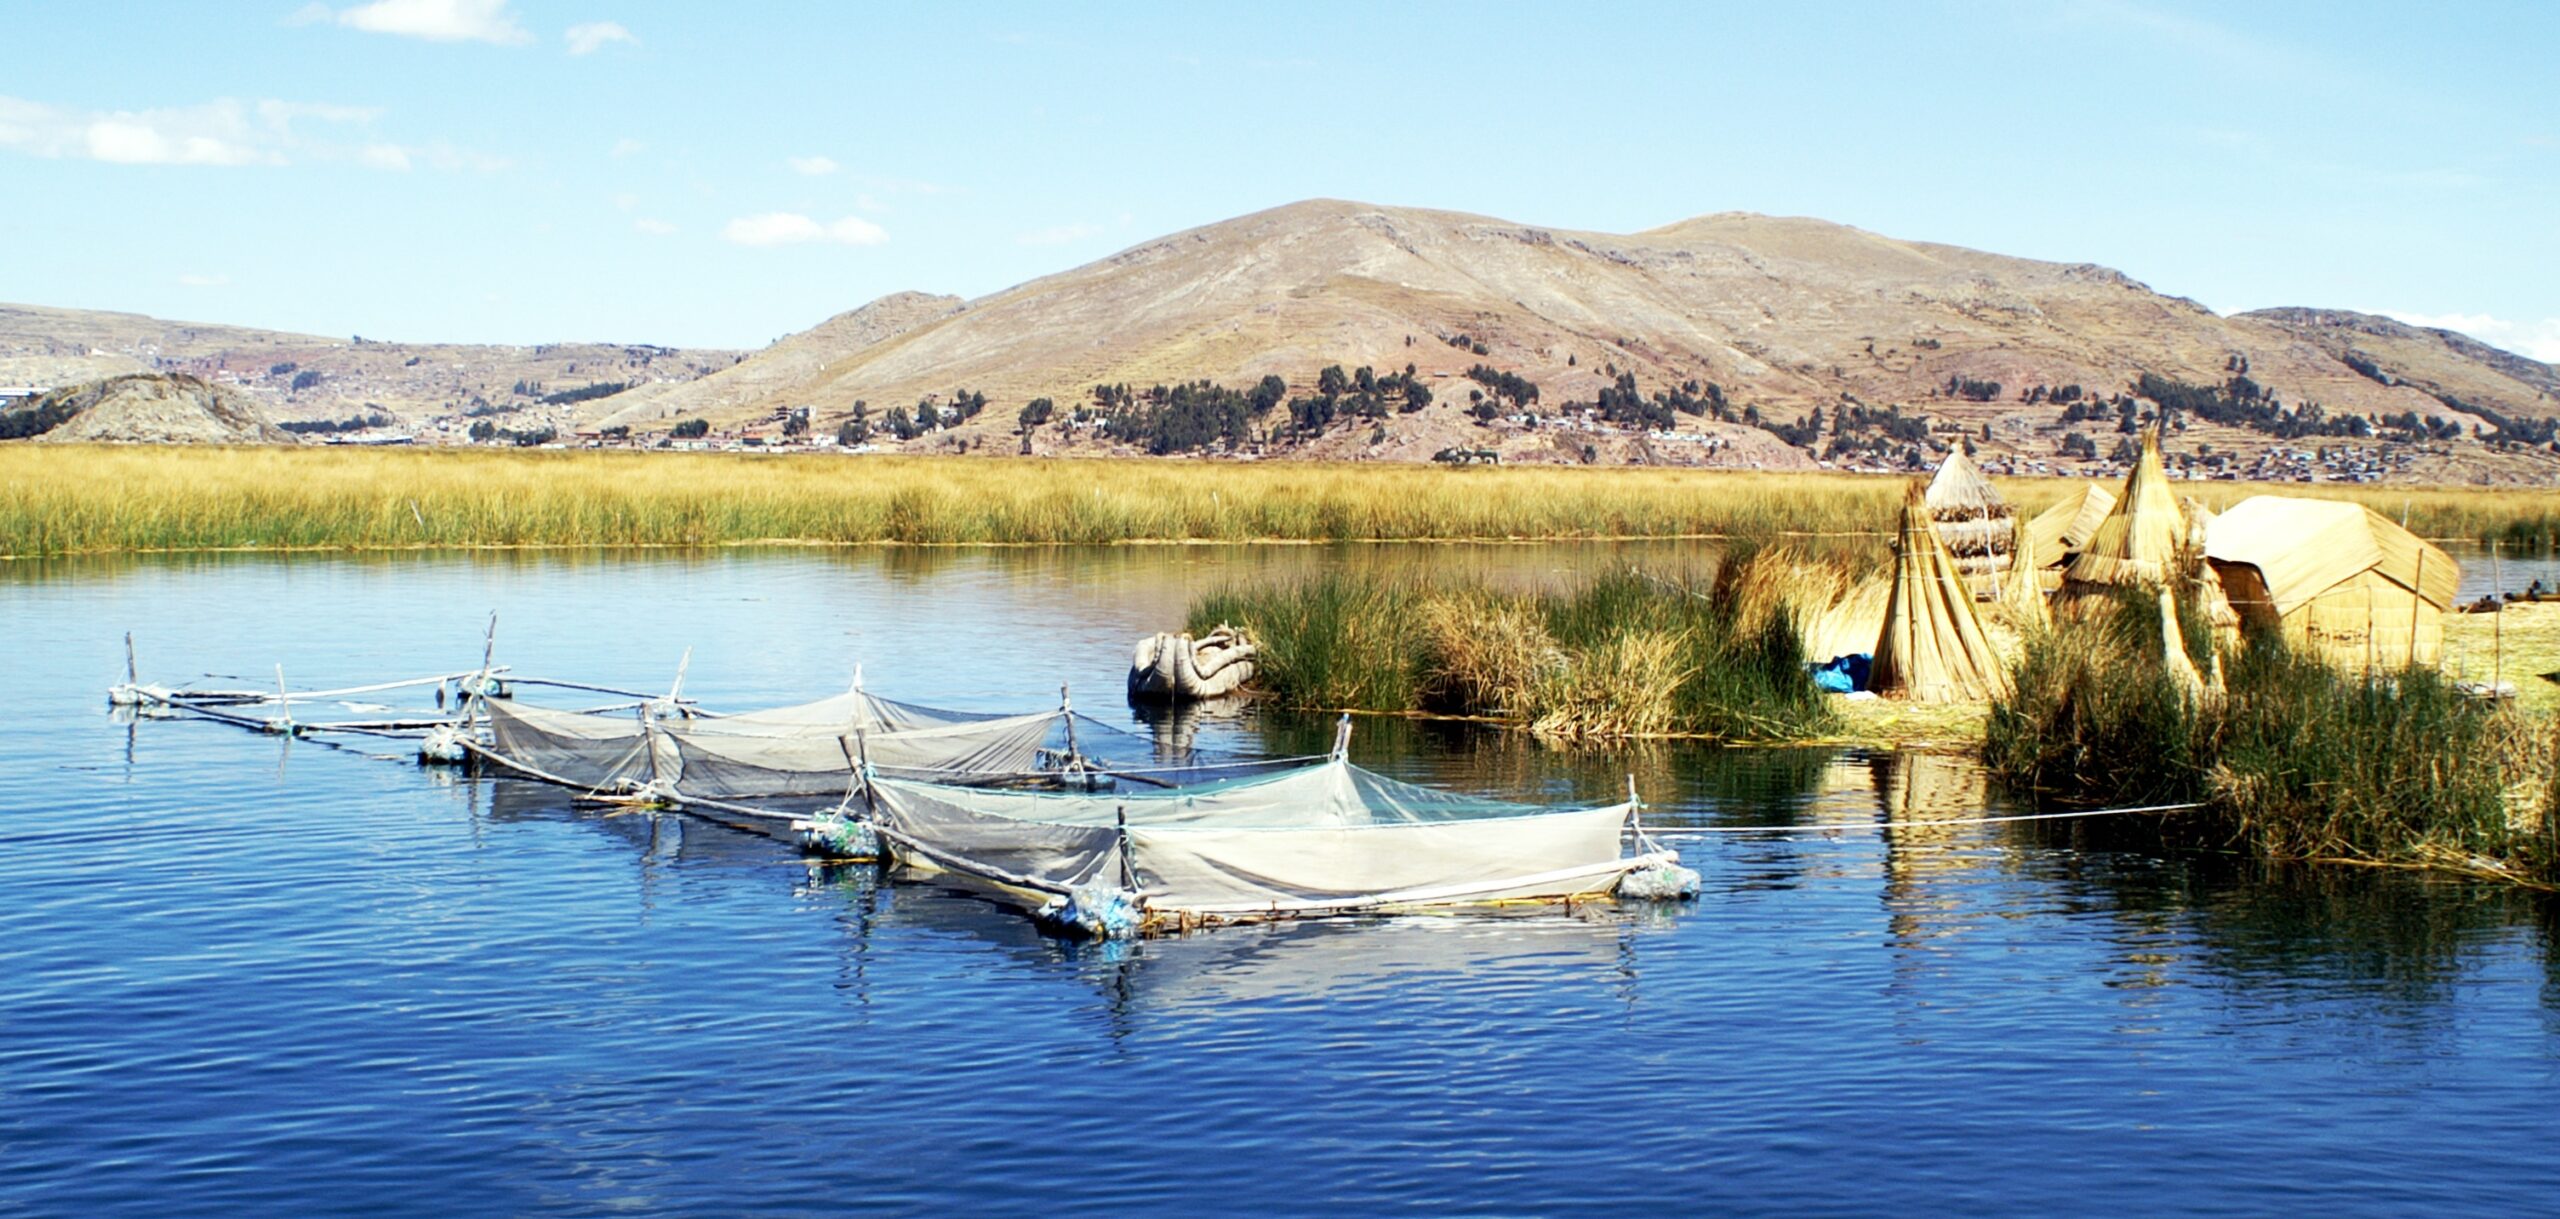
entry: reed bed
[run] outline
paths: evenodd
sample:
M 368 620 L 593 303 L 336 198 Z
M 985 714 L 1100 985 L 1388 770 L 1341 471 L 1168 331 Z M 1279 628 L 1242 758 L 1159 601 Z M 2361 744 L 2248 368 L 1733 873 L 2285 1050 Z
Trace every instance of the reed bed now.
M 481 450 L 115 447 L 0 445 L 0 553 L 22 556 L 133 550 L 669 545 L 788 541 L 820 543 L 1111 543 L 1137 541 L 1378 540 L 1649 537 L 1870 531 L 1895 491 L 1882 481 L 1842 476 L 1545 468 L 1466 469 L 1360 464 Z
M 1589 741 L 1679 737 L 1764 741 L 1812 739 L 1835 731 L 1836 719 L 1810 681 L 1795 624 L 1784 612 L 1764 611 L 1756 623 L 1744 621 L 1743 606 L 1762 594 L 1744 576 L 1752 566 L 1729 564 L 1704 587 L 1627 570 L 1603 575 L 1563 593 L 1524 594 L 1385 576 L 1330 573 L 1305 581 L 1222 590 L 1195 602 L 1190 617 L 1195 632 L 1228 622 L 1242 627 L 1260 648 L 1258 687 L 1288 706 L 1307 709 L 1455 715 L 1504 721 L 1552 739 Z
M 2133 597 L 2116 612 L 2065 625 L 2030 642 L 2016 674 L 2016 694 L 1993 705 L 1986 728 L 1984 762 L 2004 783 L 2049 797 L 2096 804 L 2202 803 L 2203 815 L 2189 824 L 2272 859 L 2335 859 L 2441 867 L 2507 876 L 2556 879 L 2552 821 L 2560 809 L 2549 724 L 2467 696 L 2437 672 L 2420 668 L 2370 679 L 2290 651 L 2275 633 L 2257 635 L 2226 655 L 2224 692 L 2197 697 L 2181 686 L 2164 663 L 2157 615 Z M 2212 637 L 2188 625 L 2190 641 Z
M 101 446 L 0 444 L 0 556 L 227 549 L 709 545 L 751 542 L 1033 544 L 1152 541 L 1561 539 L 1698 536 L 1846 535 L 1871 548 L 1899 504 L 1900 480 L 1837 474 L 1547 467 L 1449 469 L 1385 464 L 743 454 L 399 448 Z M 2560 507 L 2541 497 L 2469 491 L 2286 487 L 2286 491 L 2359 497 L 2434 537 L 2502 538 L 2513 552 L 2560 539 Z M 2062 494 L 2061 481 L 2024 480 L 2009 489 L 2025 511 Z M 2195 484 L 2229 500 L 2257 489 L 2228 484 Z

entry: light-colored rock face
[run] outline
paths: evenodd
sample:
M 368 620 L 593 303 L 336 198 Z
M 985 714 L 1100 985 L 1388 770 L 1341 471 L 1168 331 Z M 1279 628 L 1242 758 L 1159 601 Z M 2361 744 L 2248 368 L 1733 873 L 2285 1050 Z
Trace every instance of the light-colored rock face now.
M 1482 361 L 1538 381 L 1546 407 L 1594 399 L 1616 372 L 1633 371 L 1646 393 L 1696 379 L 1779 420 L 1844 401 L 1901 405 L 1978 428 L 2024 409 L 2046 417 L 2059 408 L 2017 402 L 2027 386 L 2078 384 L 2099 395 L 2126 390 L 2141 372 L 2218 385 L 2238 366 L 2289 402 L 2315 401 L 2331 412 L 2447 414 L 2428 392 L 2359 375 L 2322 342 L 2259 318 L 2224 318 L 2103 267 L 2041 262 L 1885 237 L 1820 220 L 1725 213 L 1625 236 L 1551 229 L 1456 213 L 1313 200 L 1179 233 L 969 303 L 902 315 L 903 327 L 844 327 L 887 300 L 776 345 L 718 376 L 656 392 L 649 404 L 657 418 L 696 413 L 721 421 L 814 405 L 823 424 L 865 399 L 874 411 L 963 387 L 989 395 L 990 411 L 963 430 L 1009 431 L 1015 406 L 1037 396 L 1081 404 L 1095 383 L 1167 384 L 1204 377 L 1238 387 L 1277 373 L 1303 394 L 1326 364 L 1420 370 L 1440 400 L 1421 417 L 1388 420 L 1386 438 L 1319 442 L 1392 456 L 1428 449 L 1465 430 L 1463 370 Z M 1977 404 L 1947 394 L 1950 377 L 2001 383 L 1999 399 Z M 1486 354 L 1447 341 L 1463 334 Z
M 38 443 L 292 444 L 299 438 L 273 424 L 252 397 L 186 376 L 126 375 L 57 392 L 55 397 L 78 410 L 69 419 L 34 439 Z
M 601 343 L 570 343 L 527 346 L 385 342 L 166 320 L 125 313 L 0 304 L 0 385 L 67 386 L 128 373 L 160 372 L 190 375 L 254 397 L 279 420 L 337 420 L 377 413 L 413 418 L 460 412 L 476 402 L 516 407 L 548 393 L 608 382 L 644 386 L 664 381 L 687 380 L 736 363 L 738 352 Z
M 695 381 L 673 381 L 647 385 L 604 401 L 600 426 L 624 425 L 640 428 L 684 414 L 760 413 L 774 405 L 803 405 L 784 401 L 793 388 L 825 374 L 828 365 L 858 351 L 954 313 L 965 305 L 961 298 L 902 291 L 775 342 L 750 358 Z

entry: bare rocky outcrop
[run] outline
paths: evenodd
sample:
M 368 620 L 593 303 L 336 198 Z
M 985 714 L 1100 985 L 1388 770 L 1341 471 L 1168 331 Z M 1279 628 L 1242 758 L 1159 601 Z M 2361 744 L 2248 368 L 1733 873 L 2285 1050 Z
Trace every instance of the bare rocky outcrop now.
M 39 443 L 251 444 L 297 444 L 299 438 L 275 424 L 251 395 L 183 374 L 131 374 L 59 389 L 38 398 L 22 409 L 39 417 L 67 416 L 32 438 Z

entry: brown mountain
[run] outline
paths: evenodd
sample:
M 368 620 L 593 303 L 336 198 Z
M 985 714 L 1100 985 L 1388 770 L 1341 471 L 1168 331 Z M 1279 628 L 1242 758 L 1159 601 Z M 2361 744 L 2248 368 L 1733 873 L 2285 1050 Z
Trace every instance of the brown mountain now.
M 526 346 L 406 343 L 318 336 L 214 324 L 178 322 L 125 313 L 0 304 L 0 385 L 58 387 L 129 373 L 181 373 L 250 395 L 279 420 L 338 420 L 379 412 L 410 419 L 459 413 L 477 404 L 531 409 L 542 395 L 603 383 L 639 384 L 696 377 L 737 362 L 737 352 L 589 343 Z
M 650 431 L 681 415 L 729 423 L 812 406 L 823 429 L 863 400 L 873 413 L 965 388 L 988 396 L 989 410 L 968 425 L 909 445 L 971 439 L 1010 452 L 1016 408 L 1036 396 L 1083 405 L 1096 384 L 1161 385 L 1202 378 L 1241 388 L 1274 373 L 1305 395 L 1326 365 L 1415 368 L 1437 399 L 1427 410 L 1329 434 L 1314 452 L 1418 457 L 1443 444 L 1486 445 L 1518 457 L 1579 450 L 1559 438 L 1466 419 L 1466 369 L 1481 362 L 1537 382 L 1544 410 L 1594 401 L 1617 373 L 1632 372 L 1644 394 L 1696 382 L 1773 421 L 1850 403 L 1922 413 L 1978 436 L 1990 425 L 1995 455 L 2048 458 L 2069 428 L 2033 388 L 2077 385 L 2097 397 L 2129 391 L 2142 374 L 2216 387 L 2241 372 L 2289 410 L 2316 402 L 2326 415 L 2421 416 L 2471 426 L 2485 421 L 2446 399 L 2531 418 L 2556 414 L 2549 367 L 2443 332 L 2360 331 L 2329 320 L 2353 315 L 2282 310 L 2227 318 L 2097 265 L 2041 262 L 1888 237 L 1818 220 L 1723 213 L 1626 236 L 1545 228 L 1466 214 L 1323 200 L 1299 203 L 1176 234 L 973 301 L 895 296 L 783 341 L 714 376 L 605 402 L 611 421 Z M 1686 430 L 1728 441 L 1705 461 L 1811 462 L 1755 428 L 1702 423 Z M 2443 439 L 2438 467 L 2401 473 L 2476 479 L 2488 465 L 2548 478 L 2550 462 L 2474 452 Z M 2274 444 L 2262 431 L 2191 420 L 2185 443 L 2244 453 Z M 1683 459 L 1659 439 L 1646 446 L 1614 433 L 1604 459 Z M 1039 446 L 1091 444 L 1055 427 L 1035 438 Z M 2113 420 L 2075 425 L 2114 442 Z

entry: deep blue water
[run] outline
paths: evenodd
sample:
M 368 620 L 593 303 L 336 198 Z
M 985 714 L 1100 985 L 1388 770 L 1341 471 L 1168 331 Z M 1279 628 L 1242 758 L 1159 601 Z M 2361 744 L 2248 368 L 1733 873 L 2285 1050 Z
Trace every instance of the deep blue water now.
M 2534 897 L 2440 880 L 2107 850 L 2101 830 L 1869 829 L 1876 820 L 2007 808 L 1960 759 L 1685 748 L 1578 756 L 1478 732 L 1367 723 L 1353 746 L 1363 764 L 1498 795 L 1605 799 L 1634 771 L 1664 826 L 1793 825 L 1788 834 L 1682 839 L 1707 893 L 1681 910 L 1470 915 L 1232 930 L 1120 947 L 1070 946 L 971 896 L 854 869 L 816 870 L 786 845 L 677 817 L 574 808 L 559 792 L 195 722 L 118 723 L 101 705 L 133 629 L 147 680 L 220 672 L 322 685 L 470 666 L 494 608 L 502 658 L 525 670 L 662 687 L 691 645 L 690 693 L 734 707 L 830 694 L 860 662 L 876 691 L 985 709 L 1039 706 L 1072 681 L 1081 707 L 1114 718 L 1129 643 L 1177 620 L 1191 590 L 1255 567 L 1329 561 L 1327 551 L 1158 548 L 1109 551 L 723 553 L 0 564 L 7 718 L 0 725 L 0 1214 L 937 1212 L 1221 1214 L 1683 1212 L 2546 1214 L 2560 1208 L 2560 990 L 2551 906 Z M 1294 753 L 1330 730 L 1274 719 L 1209 722 L 1207 739 Z M 1497 561 L 1540 572 L 1590 556 L 1521 551 Z

